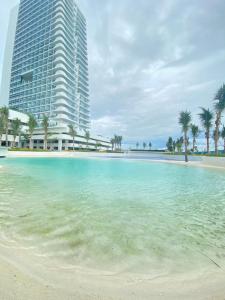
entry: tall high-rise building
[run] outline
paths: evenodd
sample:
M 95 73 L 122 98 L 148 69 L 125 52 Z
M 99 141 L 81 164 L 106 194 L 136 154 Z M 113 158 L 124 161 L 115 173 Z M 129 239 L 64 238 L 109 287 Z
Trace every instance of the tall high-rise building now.
M 89 116 L 90 112 L 89 105 L 88 66 L 87 44 L 86 21 L 83 15 L 74 0 L 20 0 L 13 51 L 11 74 L 9 98 L 9 107 L 19 111 L 33 114 L 40 123 L 44 115 L 48 115 L 51 126 L 61 127 L 69 124 L 73 124 L 79 129 L 87 130 L 89 127 Z

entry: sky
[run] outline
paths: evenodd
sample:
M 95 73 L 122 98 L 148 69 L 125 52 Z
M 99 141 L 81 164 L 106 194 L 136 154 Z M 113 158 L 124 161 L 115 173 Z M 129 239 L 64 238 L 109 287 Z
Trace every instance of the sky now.
M 87 19 L 88 29 L 88 42 L 90 89 L 92 131 L 103 136 L 110 137 L 115 134 L 122 135 L 126 144 L 133 145 L 139 143 L 152 141 L 153 147 L 164 147 L 168 136 L 179 137 L 181 133 L 178 122 L 178 115 L 181 110 L 191 110 L 193 121 L 199 125 L 198 115 L 200 106 L 212 108 L 214 96 L 217 90 L 225 81 L 225 0 L 141 0 L 137 1 L 129 0 L 77 0 L 78 4 Z M 0 74 L 2 69 L 3 57 L 3 51 L 6 38 L 8 20 L 10 9 L 19 1 L 15 0 L 0 0 Z

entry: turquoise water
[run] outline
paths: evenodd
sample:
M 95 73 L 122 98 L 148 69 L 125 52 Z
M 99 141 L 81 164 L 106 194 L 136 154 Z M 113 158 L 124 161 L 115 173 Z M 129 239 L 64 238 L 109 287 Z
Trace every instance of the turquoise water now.
M 160 163 L 106 159 L 34 158 L 19 158 L 15 159 L 0 160 L 0 164 L 4 167 L 0 171 L 0 233 L 11 241 L 15 241 L 25 245 L 35 246 L 35 253 L 56 259 L 69 264 L 104 270 L 109 270 L 135 272 L 180 272 L 208 267 L 225 267 L 225 172 L 216 170 L 196 168 Z

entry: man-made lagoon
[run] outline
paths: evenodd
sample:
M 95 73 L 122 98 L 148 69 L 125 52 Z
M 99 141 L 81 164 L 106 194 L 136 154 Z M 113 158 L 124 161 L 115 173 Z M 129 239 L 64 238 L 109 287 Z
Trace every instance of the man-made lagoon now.
M 55 259 L 64 264 L 80 266 L 100 270 L 109 270 L 113 272 L 147 273 L 156 274 L 183 273 L 210 268 L 225 268 L 225 172 L 221 170 L 191 167 L 180 165 L 141 161 L 106 159 L 40 158 L 12 158 L 1 160 L 0 179 L 0 220 L 1 236 L 10 241 L 33 247 L 36 254 Z

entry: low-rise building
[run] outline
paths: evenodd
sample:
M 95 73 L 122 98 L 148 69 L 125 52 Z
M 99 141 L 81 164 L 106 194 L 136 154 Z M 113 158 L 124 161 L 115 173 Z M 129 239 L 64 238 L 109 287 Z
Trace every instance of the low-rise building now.
M 85 131 L 77 130 L 77 134 L 73 143 L 73 137 L 69 133 L 69 128 L 65 126 L 61 127 L 54 126 L 50 126 L 48 130 L 48 142 L 47 149 L 53 151 L 66 151 L 75 149 L 77 150 L 82 149 L 97 150 L 111 150 L 111 145 L 110 140 L 102 137 L 103 136 L 90 135 L 89 140 L 85 136 Z M 28 127 L 29 115 L 10 109 L 9 112 L 9 122 L 8 145 L 10 147 L 12 147 L 14 143 L 14 138 L 12 133 L 11 126 L 13 120 L 18 119 L 21 121 L 21 132 L 20 136 L 17 136 L 15 140 L 15 147 L 29 148 L 29 141 L 27 137 L 29 132 Z M 44 149 L 44 131 L 41 127 L 36 128 L 32 137 L 32 149 Z M 6 136 L 7 135 L 3 134 L 2 139 L 2 146 L 6 146 Z
M 14 141 L 14 137 L 12 133 L 12 130 L 11 125 L 13 120 L 18 119 L 20 120 L 21 124 L 21 132 L 26 132 L 28 127 L 27 126 L 29 118 L 30 117 L 26 114 L 13 110 L 9 109 L 9 122 L 8 141 L 8 146 L 10 147 L 13 145 Z M 0 146 L 6 146 L 6 136 L 4 133 L 1 138 L 1 144 Z M 15 144 L 18 148 L 20 145 L 20 137 L 18 136 L 16 136 L 15 140 Z

